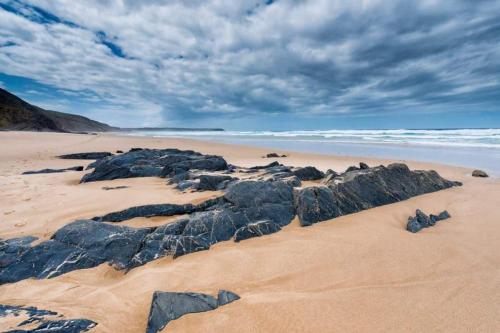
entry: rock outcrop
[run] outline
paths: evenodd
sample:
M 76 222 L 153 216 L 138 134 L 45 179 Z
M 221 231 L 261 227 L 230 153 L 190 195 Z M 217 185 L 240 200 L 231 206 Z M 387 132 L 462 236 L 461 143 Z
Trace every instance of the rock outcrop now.
M 83 171 L 83 166 L 74 166 L 76 167 L 72 167 L 60 169 L 44 169 L 33 171 L 27 171 L 22 173 L 23 175 L 40 174 L 56 173 L 60 173 L 68 171 Z
M 83 153 L 75 153 L 62 155 L 58 156 L 59 158 L 64 159 L 72 159 L 91 160 L 96 160 L 111 156 L 113 156 L 113 154 L 109 152 L 85 152 Z
M 311 166 L 307 166 L 307 167 L 298 168 L 294 170 L 293 171 L 292 173 L 302 181 L 306 181 L 317 180 L 322 179 L 325 175 L 323 172 Z
M 409 216 L 408 221 L 406 229 L 413 233 L 419 232 L 421 229 L 433 226 L 439 221 L 450 218 L 452 216 L 446 211 L 441 212 L 437 215 L 432 215 L 432 214 L 428 216 L 419 209 L 417 209 L 415 217 Z
M 156 291 L 153 296 L 146 332 L 147 333 L 155 333 L 161 330 L 171 321 L 177 319 L 186 314 L 210 311 L 239 299 L 239 296 L 231 292 L 222 290 L 218 294 L 217 298 L 210 295 L 200 293 L 164 292 Z
M 434 171 L 410 171 L 406 165 L 396 163 L 386 167 L 382 166 L 366 169 L 352 170 L 334 178 L 324 186 L 312 187 L 295 190 L 295 197 L 297 212 L 301 225 L 306 226 L 321 221 L 356 212 L 374 207 L 405 200 L 411 197 L 460 185 L 462 183 L 445 180 Z
M 477 177 L 486 178 L 490 176 L 485 172 L 481 170 L 475 170 L 472 172 L 472 176 L 475 177 Z
M 4 305 L 0 305 L 0 318 L 12 315 L 17 317 L 23 314 L 29 318 L 17 324 L 17 329 L 5 332 L 8 333 L 73 333 L 85 332 L 96 326 L 98 324 L 88 319 L 61 319 L 57 312 L 47 310 L 43 310 L 31 307 Z M 30 325 L 31 327 L 36 323 L 38 323 L 38 327 L 23 329 L 25 326 Z
M 300 224 L 304 226 L 370 208 L 407 199 L 414 196 L 456 186 L 461 183 L 445 180 L 433 171 L 410 171 L 405 164 L 392 164 L 387 167 L 354 170 L 329 179 L 325 185 L 294 189 L 287 176 L 291 174 L 291 168 L 279 165 L 268 167 L 264 173 L 265 180 L 238 180 L 230 184 L 222 197 L 211 199 L 197 205 L 189 204 L 182 205 L 164 204 L 139 206 L 97 217 L 92 220 L 82 220 L 71 223 L 58 230 L 48 241 L 32 246 L 34 239 L 29 237 L 0 241 L 0 284 L 19 281 L 28 278 L 51 278 L 73 270 L 94 267 L 103 263 L 108 263 L 118 269 L 128 270 L 164 256 L 176 257 L 195 252 L 209 249 L 215 243 L 232 239 L 236 241 L 277 232 L 287 225 L 298 215 Z M 173 222 L 150 228 L 133 228 L 104 222 L 120 222 L 137 217 L 170 216 L 183 215 Z M 440 217 L 429 217 L 430 222 L 419 217 L 417 221 L 420 225 L 430 225 Z M 133 153 L 145 152 L 141 150 Z
M 98 161 L 93 165 L 94 170 L 82 178 L 81 182 L 87 182 L 103 180 L 138 177 L 149 177 L 153 176 L 172 177 L 182 175 L 193 169 L 207 171 L 215 171 L 226 170 L 228 167 L 227 163 L 222 157 L 213 155 L 205 155 L 189 150 L 167 149 L 132 149 L 129 152 L 105 158 Z

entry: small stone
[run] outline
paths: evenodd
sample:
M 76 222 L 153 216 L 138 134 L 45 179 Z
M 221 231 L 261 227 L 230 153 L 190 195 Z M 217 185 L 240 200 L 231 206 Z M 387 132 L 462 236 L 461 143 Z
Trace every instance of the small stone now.
M 474 177 L 478 177 L 485 178 L 489 177 L 487 173 L 481 170 L 475 170 L 472 172 L 472 176 Z

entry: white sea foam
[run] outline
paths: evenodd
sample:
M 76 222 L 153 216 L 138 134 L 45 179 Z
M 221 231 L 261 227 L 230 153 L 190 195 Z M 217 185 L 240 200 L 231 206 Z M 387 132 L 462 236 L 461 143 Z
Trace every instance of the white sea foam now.
M 132 133 L 132 135 L 138 135 L 162 137 L 200 137 L 213 138 L 266 139 L 300 141 L 342 143 L 397 144 L 412 145 L 462 147 L 495 148 L 500 149 L 500 129 L 450 129 L 442 130 L 438 129 L 424 130 L 418 130 L 398 129 L 396 130 L 333 130 L 269 131 L 176 131 L 161 130 L 163 131 L 137 131 Z

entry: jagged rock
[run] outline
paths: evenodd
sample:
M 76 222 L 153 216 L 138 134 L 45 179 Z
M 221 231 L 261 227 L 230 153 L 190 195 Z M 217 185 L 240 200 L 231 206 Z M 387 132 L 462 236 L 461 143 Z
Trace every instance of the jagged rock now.
M 416 217 L 409 217 L 408 220 L 407 227 L 406 229 L 411 232 L 414 233 L 418 232 L 423 228 L 421 224 L 418 221 Z
M 130 152 L 134 152 L 143 150 L 146 148 L 132 148 L 128 151 Z
M 58 156 L 59 158 L 64 159 L 77 159 L 92 160 L 96 160 L 111 156 L 113 156 L 113 154 L 109 152 L 87 152 L 85 153 L 77 153 L 62 155 Z
M 484 178 L 489 177 L 487 173 L 481 170 L 475 170 L 472 172 L 472 176 L 475 177 L 480 177 Z
M 234 241 L 237 242 L 247 239 L 255 237 L 259 237 L 265 235 L 277 232 L 281 230 L 281 227 L 277 224 L 270 221 L 266 220 L 264 221 L 260 221 L 253 223 L 251 223 L 236 230 L 234 237 Z
M 121 226 L 116 226 L 90 220 L 80 220 L 69 224 L 58 230 L 49 240 L 28 248 L 23 245 L 19 250 L 20 254 L 15 261 L 10 261 L 0 272 L 0 284 L 15 282 L 28 278 L 51 278 L 73 270 L 94 267 L 102 263 L 107 262 L 119 269 L 126 268 L 134 255 L 138 252 L 143 239 L 151 230 L 147 228 L 138 229 Z
M 434 171 L 410 171 L 406 165 L 394 163 L 386 167 L 382 166 L 348 172 L 336 177 L 326 184 L 331 192 L 324 188 L 311 190 L 318 187 L 299 189 L 295 193 L 299 218 L 301 225 L 309 225 L 324 220 L 378 206 L 405 200 L 411 197 L 444 189 L 454 186 L 458 186 L 462 183 L 449 181 L 441 177 Z M 326 203 L 333 199 L 333 207 Z
M 419 209 L 417 209 L 416 212 L 416 218 L 418 223 L 424 228 L 426 228 L 435 224 L 435 222 L 430 219 L 429 216 L 428 216 Z
M 201 175 L 199 178 L 199 183 L 197 189 L 200 191 L 210 191 L 221 190 L 225 188 L 226 185 L 227 187 L 228 182 L 233 181 L 238 179 L 229 176 L 219 175 Z
M 299 168 L 293 171 L 293 174 L 298 177 L 301 181 L 306 181 L 322 179 L 325 175 L 323 172 L 311 166 L 306 166 L 308 167 Z
M 346 173 L 353 171 L 356 171 L 361 169 L 355 166 L 351 166 L 347 168 L 345 172 Z
M 167 149 L 133 149 L 126 153 L 102 159 L 93 165 L 94 170 L 82 178 L 81 182 L 86 182 L 102 180 L 109 180 L 122 178 L 143 177 L 157 176 L 170 177 L 187 172 L 192 169 L 196 169 L 208 171 L 218 171 L 227 169 L 227 163 L 222 157 L 213 155 L 205 155 L 189 150 Z
M 33 171 L 27 171 L 22 173 L 23 175 L 38 174 L 56 173 L 60 173 L 68 171 L 83 171 L 83 166 L 74 166 L 76 167 L 72 167 L 60 169 L 44 169 Z
M 359 164 L 359 168 L 362 169 L 369 169 L 369 166 L 365 163 L 364 162 L 360 162 Z
M 31 248 L 30 244 L 39 238 L 28 236 L 26 237 L 17 238 L 6 240 L 0 240 L 0 269 L 7 267 L 14 262 L 25 252 Z
M 53 317 L 58 315 L 58 313 L 53 311 L 43 310 L 33 307 L 13 306 L 0 304 L 0 318 L 10 315 L 19 316 L 24 313 L 29 318 L 18 324 L 19 329 L 11 330 L 5 333 L 73 333 L 86 332 L 98 324 L 88 319 L 49 319 L 46 317 Z M 40 323 L 37 327 L 25 330 L 21 329 L 26 324 Z
M 436 215 L 438 216 L 431 214 L 429 216 L 430 220 L 435 224 L 436 222 L 447 219 L 451 217 L 451 216 L 446 210 Z
M 432 214 L 428 216 L 419 209 L 416 209 L 416 217 L 409 216 L 408 221 L 406 229 L 413 233 L 419 232 L 421 229 L 433 226 L 439 221 L 450 218 L 451 216 L 446 210 L 438 214 L 437 216 Z
M 210 199 L 196 205 L 188 203 L 189 204 L 157 204 L 137 206 L 128 208 L 124 210 L 110 213 L 103 216 L 93 218 L 94 221 L 110 222 L 120 222 L 134 218 L 140 217 L 169 216 L 194 213 L 193 212 L 205 210 L 217 204 L 221 200 L 218 198 Z
M 164 292 L 156 291 L 153 296 L 146 333 L 155 333 L 161 330 L 171 321 L 177 319 L 186 314 L 204 312 L 212 310 L 229 303 L 240 298 L 236 294 L 226 291 L 220 291 L 217 300 L 214 296 L 198 293 Z
M 299 222 L 301 226 L 308 226 L 314 223 L 330 219 L 339 216 L 341 214 L 338 208 L 335 204 L 335 199 L 332 190 L 325 186 L 316 186 L 314 187 L 308 187 L 294 190 L 295 204 L 299 218 Z

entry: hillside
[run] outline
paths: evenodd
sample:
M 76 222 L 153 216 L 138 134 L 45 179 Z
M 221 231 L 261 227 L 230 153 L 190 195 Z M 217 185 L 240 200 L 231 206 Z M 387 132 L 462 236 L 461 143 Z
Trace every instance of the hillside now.
M 61 132 L 79 132 L 96 131 L 100 132 L 105 131 L 118 130 L 106 124 L 92 120 L 82 116 L 59 112 L 46 110 L 28 103 L 5 90 L 0 88 L 0 130 L 40 131 Z

